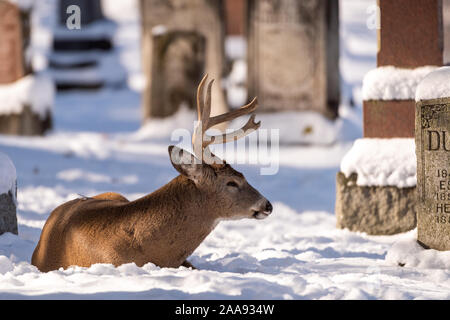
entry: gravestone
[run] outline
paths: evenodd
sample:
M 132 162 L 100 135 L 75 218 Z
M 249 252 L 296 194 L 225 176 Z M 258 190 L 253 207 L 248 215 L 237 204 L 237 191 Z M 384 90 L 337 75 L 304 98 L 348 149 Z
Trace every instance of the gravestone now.
M 97 90 L 106 86 L 117 88 L 125 85 L 126 79 L 126 73 L 113 49 L 114 45 L 112 40 L 117 29 L 117 24 L 103 15 L 102 4 L 100 0 L 59 0 L 59 23 L 53 29 L 53 51 L 49 57 L 49 70 L 58 90 Z M 79 28 L 73 25 L 75 21 L 73 17 L 78 12 L 67 9 L 73 5 L 80 7 L 80 24 Z
M 377 138 L 378 144 L 375 154 L 382 154 L 394 138 L 408 138 L 401 141 L 413 141 L 415 134 L 415 94 L 417 85 L 432 70 L 443 64 L 442 27 L 442 0 L 379 0 L 380 18 L 380 27 L 378 34 L 377 68 L 368 73 L 363 82 L 363 133 L 364 137 L 360 143 L 367 144 Z M 337 179 L 336 214 L 338 227 L 375 234 L 389 234 L 408 231 L 414 228 L 416 223 L 416 214 L 419 209 L 417 198 L 417 188 L 408 184 L 399 177 L 396 185 L 382 182 L 376 185 L 356 185 L 352 178 L 344 176 L 342 172 L 338 172 Z M 407 146 L 389 154 L 389 159 L 381 159 L 387 163 L 380 176 L 391 175 L 389 163 L 397 163 L 403 173 L 411 169 L 399 160 L 404 158 L 411 159 L 409 154 L 415 148 Z M 355 144 L 347 154 L 355 151 Z
M 433 99 L 432 95 L 417 98 L 416 111 L 416 143 L 417 165 L 417 186 L 419 202 L 418 219 L 418 241 L 426 247 L 438 250 L 450 250 L 450 93 L 450 87 L 448 83 L 450 76 L 450 68 L 446 67 L 438 70 L 429 75 L 418 87 L 418 96 L 423 88 L 428 87 L 426 91 L 434 93 L 437 98 Z M 430 88 L 439 88 L 447 87 L 447 92 L 442 95 Z M 438 80 L 433 82 L 433 78 Z
M 216 84 L 212 89 L 212 116 L 228 111 L 221 82 L 225 69 L 224 45 L 225 27 L 223 1 L 219 0 L 214 1 L 208 0 L 169 0 L 165 1 L 155 0 L 140 0 L 143 27 L 142 40 L 142 50 L 143 68 L 147 79 L 143 97 L 143 116 L 144 120 L 157 116 L 169 115 L 180 106 L 167 107 L 167 103 L 156 104 L 157 101 L 164 101 L 167 91 L 158 91 L 160 77 L 154 69 L 161 67 L 160 59 L 152 56 L 158 53 L 153 46 L 159 46 L 164 39 L 177 39 L 169 48 L 182 43 L 190 43 L 191 48 L 194 43 L 204 42 L 204 54 L 193 54 L 198 57 L 204 56 L 201 63 L 197 58 L 184 60 L 186 50 L 182 55 L 171 54 L 172 62 L 167 62 L 165 66 L 186 64 L 192 64 L 183 68 L 190 71 L 196 66 L 204 70 L 198 70 L 209 74 L 209 78 L 215 78 Z M 190 88 L 198 86 L 197 70 L 191 75 L 178 82 L 197 81 L 189 84 L 184 92 L 189 92 L 191 96 L 184 99 L 192 102 L 195 98 L 195 92 Z M 170 78 L 175 79 L 178 75 L 170 75 Z M 194 45 L 195 48 L 203 45 Z M 170 79 L 167 75 L 164 79 Z M 165 32 L 169 36 L 164 36 Z
M 159 106 L 156 108 L 152 108 L 148 110 L 150 117 L 166 117 L 175 113 L 180 105 L 184 103 L 193 110 L 196 106 L 196 98 L 197 85 L 201 80 L 204 74 L 204 68 L 206 40 L 203 36 L 195 32 L 183 31 L 170 31 L 165 33 L 154 35 L 153 40 L 152 68 L 151 102 L 151 106 Z
M 31 65 L 26 63 L 25 52 L 29 43 L 30 35 L 30 11 L 26 8 L 20 8 L 13 4 L 7 1 L 0 0 L 0 113 L 0 134 L 27 135 L 38 135 L 42 134 L 51 127 L 51 114 L 49 113 L 42 117 L 35 112 L 34 103 L 36 99 L 27 93 L 31 87 L 35 88 L 39 79 L 31 79 L 35 76 L 31 74 Z M 40 88 L 44 85 L 39 84 Z M 51 107 L 51 105 L 45 107 Z
M 379 0 L 380 16 L 380 28 L 378 32 L 378 42 L 377 67 L 389 66 L 410 69 L 426 66 L 441 66 L 443 62 L 443 46 L 442 5 L 441 0 Z M 414 132 L 415 124 L 414 120 L 415 108 L 414 95 L 406 99 L 368 100 L 363 100 L 363 130 L 364 137 L 373 138 L 414 138 Z M 414 89 L 410 91 L 414 94 Z
M 16 214 L 16 196 L 17 192 L 16 183 L 16 170 L 13 164 L 9 158 L 4 154 L 0 152 L 0 235 L 6 232 L 10 232 L 18 235 L 17 219 Z
M 340 99 L 339 66 L 339 2 L 334 0 L 309 0 L 305 1 L 287 0 L 247 0 L 248 55 L 248 88 L 250 97 L 257 96 L 260 111 L 314 110 L 330 118 L 336 118 Z
M 25 73 L 22 37 L 22 31 L 21 14 L 19 8 L 9 2 L 0 0 L 0 84 L 7 84 L 15 81 L 23 77 Z

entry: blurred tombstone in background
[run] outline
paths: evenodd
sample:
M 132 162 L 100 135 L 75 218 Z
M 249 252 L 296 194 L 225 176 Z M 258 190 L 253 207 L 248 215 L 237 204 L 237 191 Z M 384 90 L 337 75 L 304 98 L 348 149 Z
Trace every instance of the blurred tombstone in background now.
M 152 108 L 152 117 L 166 117 L 175 113 L 180 105 L 185 103 L 189 106 L 195 106 L 197 85 L 201 80 L 203 75 L 206 45 L 206 39 L 200 34 L 196 32 L 182 31 L 170 31 L 160 34 L 154 34 L 152 42 L 153 43 L 152 62 L 152 84 L 150 96 L 152 106 L 158 106 L 158 108 Z
M 169 116 L 176 112 L 183 103 L 191 109 L 195 108 L 195 89 L 204 74 L 208 73 L 216 82 L 212 92 L 212 116 L 228 111 L 221 82 L 224 72 L 224 42 L 225 30 L 223 0 L 198 0 L 140 0 L 143 28 L 142 49 L 143 69 L 146 76 L 146 85 L 143 97 L 143 121 L 151 118 Z M 172 74 L 177 70 L 182 72 L 178 74 Z M 164 75 L 160 73 L 157 70 L 164 71 Z M 164 77 L 165 84 L 160 83 Z M 160 90 L 161 86 L 164 86 L 164 90 Z
M 248 91 L 249 97 L 257 96 L 259 103 L 259 112 L 300 111 L 315 111 L 330 119 L 337 118 L 340 96 L 339 71 L 339 2 L 335 0 L 306 0 L 302 1 L 292 0 L 247 0 L 248 62 Z
M 380 16 L 380 28 L 378 32 L 378 41 L 377 68 L 368 72 L 363 81 L 363 112 L 364 138 L 357 140 L 350 151 L 346 154 L 341 163 L 341 171 L 337 175 L 336 217 L 338 227 L 375 235 L 401 233 L 416 228 L 417 199 L 416 194 L 416 166 L 414 137 L 415 133 L 415 98 L 417 85 L 431 72 L 443 63 L 442 5 L 441 0 L 379 0 Z
M 53 84 L 48 77 L 32 74 L 31 65 L 26 56 L 30 39 L 30 13 L 32 9 L 29 2 L 24 3 L 22 8 L 8 1 L 0 0 L 0 133 L 18 135 L 39 135 L 51 128 L 51 108 L 53 104 Z
M 58 22 L 53 31 L 53 52 L 49 58 L 50 73 L 56 84 L 58 90 L 93 90 L 108 86 L 117 88 L 123 86 L 126 80 L 126 74 L 115 53 L 112 39 L 117 27 L 113 21 L 106 19 L 103 13 L 100 0 L 58 0 Z
M 16 170 L 14 165 L 7 155 L 0 152 L 0 235 L 6 232 L 10 232 L 14 234 L 18 234 L 18 230 L 16 212 L 17 203 L 16 202 L 17 189 L 16 178 Z

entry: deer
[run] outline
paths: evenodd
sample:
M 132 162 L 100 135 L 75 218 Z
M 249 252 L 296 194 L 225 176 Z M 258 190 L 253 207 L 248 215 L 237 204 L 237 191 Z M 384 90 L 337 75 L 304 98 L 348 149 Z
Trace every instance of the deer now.
M 253 112 L 257 106 L 257 99 L 242 107 L 223 114 L 211 117 L 211 89 L 214 79 L 208 83 L 205 98 L 204 87 L 208 75 L 204 75 L 197 89 L 197 107 L 198 119 L 192 138 L 193 154 L 172 144 L 168 149 L 171 163 L 179 175 L 165 185 L 153 192 L 134 201 L 130 201 L 120 194 L 112 192 L 103 193 L 92 197 L 82 197 L 66 202 L 52 211 L 44 226 L 38 243 L 32 255 L 31 263 L 43 272 L 74 266 L 87 267 L 97 263 L 104 263 L 116 266 L 134 262 L 138 267 L 150 262 L 160 267 L 177 268 L 181 266 L 195 268 L 187 259 L 222 220 L 253 219 L 266 219 L 272 212 L 272 204 L 247 182 L 243 174 L 235 170 L 226 162 L 213 154 L 209 149 L 209 145 L 229 142 L 239 139 L 258 129 L 261 122 L 256 123 L 254 113 L 242 128 L 229 133 L 210 136 L 205 132 L 214 126 Z

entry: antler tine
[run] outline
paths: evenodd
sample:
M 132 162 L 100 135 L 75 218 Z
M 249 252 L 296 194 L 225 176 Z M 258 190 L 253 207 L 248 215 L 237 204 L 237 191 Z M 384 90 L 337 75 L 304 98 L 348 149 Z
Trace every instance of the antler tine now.
M 202 142 L 204 143 L 203 147 L 207 146 L 210 144 L 222 144 L 240 139 L 251 133 L 256 130 L 260 127 L 261 123 L 260 121 L 256 123 L 254 114 L 252 114 L 248 121 L 243 127 L 232 132 L 216 136 L 212 136 L 206 141 Z
M 204 83 L 205 83 L 208 76 L 208 74 L 205 74 L 200 83 L 197 90 L 197 105 L 198 121 L 201 121 L 204 108 L 204 96 L 203 92 L 204 88 Z
M 257 105 L 257 98 L 255 97 L 251 102 L 244 106 L 238 109 L 210 118 L 207 127 L 205 127 L 205 131 L 206 130 L 220 123 L 232 120 L 241 116 L 244 115 L 248 114 L 252 112 L 256 109 Z
M 204 106 L 201 119 L 203 128 L 203 134 L 209 127 L 210 116 L 211 110 L 211 91 L 214 80 L 213 78 L 209 83 L 207 89 L 206 97 Z

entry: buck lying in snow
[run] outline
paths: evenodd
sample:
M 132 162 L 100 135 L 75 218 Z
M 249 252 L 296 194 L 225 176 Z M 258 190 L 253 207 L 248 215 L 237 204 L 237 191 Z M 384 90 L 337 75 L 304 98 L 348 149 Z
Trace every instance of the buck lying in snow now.
M 253 115 L 244 127 L 235 134 L 226 134 L 210 137 L 205 134 L 206 130 L 215 125 L 255 111 L 256 99 L 240 109 L 214 117 L 210 117 L 212 80 L 208 85 L 205 102 L 203 99 L 203 88 L 207 77 L 205 75 L 199 86 L 197 96 L 199 124 L 196 128 L 193 139 L 194 155 L 174 146 L 169 146 L 169 155 L 173 166 L 181 174 L 167 184 L 149 195 L 131 202 L 118 193 L 105 193 L 89 198 L 76 199 L 63 204 L 55 209 L 50 215 L 44 227 L 38 244 L 32 256 L 32 264 L 45 272 L 74 265 L 87 267 L 96 263 L 110 263 L 116 266 L 126 263 L 134 262 L 139 266 L 151 262 L 161 267 L 191 266 L 186 260 L 221 220 L 249 218 L 264 219 L 272 212 L 272 204 L 250 185 L 242 174 L 209 152 L 208 145 L 214 143 L 224 143 L 232 139 L 240 138 L 259 128 L 260 123 L 255 123 Z

